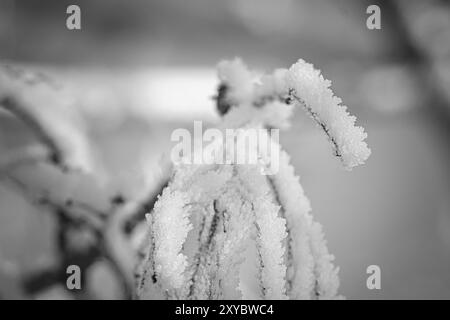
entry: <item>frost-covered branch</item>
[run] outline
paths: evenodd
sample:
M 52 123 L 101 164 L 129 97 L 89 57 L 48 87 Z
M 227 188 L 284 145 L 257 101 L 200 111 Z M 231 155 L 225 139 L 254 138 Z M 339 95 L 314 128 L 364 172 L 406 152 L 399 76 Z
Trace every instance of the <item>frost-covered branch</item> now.
M 58 166 L 62 166 L 63 152 L 59 147 L 54 140 L 41 123 L 40 123 L 29 113 L 26 110 L 13 96 L 4 96 L 0 101 L 0 105 L 23 121 L 26 126 L 32 130 L 43 144 L 47 146 L 50 151 L 48 157 L 48 161 Z
M 40 145 L 33 145 L 11 151 L 4 155 L 0 159 L 0 178 L 10 172 L 18 168 L 22 167 L 26 165 L 33 165 L 45 162 L 50 158 L 49 153 L 47 148 L 39 144 Z
M 286 299 L 336 298 L 338 285 L 337 270 L 333 266 L 320 230 L 312 220 L 309 204 L 289 162 L 288 157 L 283 155 L 280 171 L 272 180 L 261 174 L 258 166 L 233 165 L 229 166 L 215 165 L 194 167 L 187 165 L 177 168 L 175 175 L 155 206 L 154 212 L 148 215 L 149 234 L 144 249 L 146 255 L 139 269 L 138 296 L 142 299 L 234 299 L 241 298 Z M 259 288 L 257 293 L 249 293 L 247 287 Z M 251 271 L 243 274 L 243 265 L 248 265 Z M 253 248 L 255 254 L 248 254 L 248 248 Z M 276 188 L 278 197 L 272 191 L 272 185 Z
M 342 298 L 338 294 L 339 281 L 338 270 L 333 264 L 334 257 L 329 254 L 320 224 L 312 220 L 311 207 L 287 154 L 266 128 L 288 128 L 293 104 L 300 104 L 326 132 L 345 167 L 349 169 L 364 162 L 371 153 L 363 139 L 367 138 L 363 129 L 354 126 L 355 118 L 350 116 L 329 88 L 330 83 L 308 64 L 300 60 L 288 70 L 282 69 L 258 79 L 240 60 L 219 63 L 219 77 L 221 81 L 216 99 L 219 112 L 224 116 L 218 130 L 236 128 L 234 139 L 238 140 L 246 135 L 249 129 L 261 128 L 259 139 L 256 145 L 229 147 L 226 142 L 214 140 L 216 151 L 225 153 L 227 164 L 179 164 L 169 183 L 158 200 L 152 213 L 147 215 L 148 233 L 142 248 L 143 258 L 138 268 L 137 297 L 143 299 L 331 299 Z M 258 163 L 243 164 L 234 158 L 235 147 L 241 152 L 257 153 Z M 273 163 L 269 155 L 273 152 L 279 154 L 278 171 L 271 175 L 262 175 Z
M 350 115 L 347 111 L 347 107 L 342 104 L 342 100 L 334 95 L 330 88 L 331 82 L 323 78 L 319 70 L 314 69 L 312 65 L 301 59 L 288 69 L 277 69 L 273 74 L 265 75 L 259 79 L 250 72 L 239 58 L 232 61 L 225 61 L 219 64 L 219 77 L 221 82 L 217 103 L 219 109 L 225 114 L 231 106 L 240 107 L 251 105 L 257 108 L 265 108 L 269 105 L 273 105 L 273 101 L 278 101 L 280 106 L 296 104 L 302 106 L 307 113 L 323 130 L 332 144 L 336 156 L 340 158 L 345 168 L 349 170 L 356 166 L 365 162 L 370 155 L 370 151 L 365 141 L 367 135 L 362 127 L 355 126 L 356 117 Z M 270 124 L 271 118 L 268 114 L 266 121 Z
M 58 249 L 57 256 L 57 263 L 40 270 L 35 271 L 25 276 L 22 282 L 25 290 L 29 294 L 34 295 L 50 286 L 57 284 L 64 284 L 67 278 L 66 267 L 75 263 L 84 271 L 101 259 L 108 261 L 121 285 L 123 298 L 131 298 L 134 294 L 134 268 L 137 258 L 137 250 L 132 241 L 138 225 L 137 221 L 152 207 L 156 200 L 156 195 L 161 192 L 161 187 L 157 186 L 155 190 L 144 190 L 145 197 L 132 201 L 128 200 L 118 201 L 113 198 L 111 209 L 106 211 L 95 208 L 88 204 L 76 199 L 68 199 L 61 201 L 52 198 L 50 192 L 38 192 L 17 178 L 12 173 L 7 173 L 4 181 L 9 182 L 31 202 L 39 206 L 47 208 L 57 222 L 56 244 Z M 166 178 L 162 177 L 161 186 L 165 184 Z
M 134 221 L 148 206 L 156 201 L 153 197 L 155 193 L 161 191 L 148 192 L 148 197 L 140 201 L 127 202 L 119 204 L 115 203 L 110 211 L 104 212 L 78 200 L 70 199 L 60 202 L 51 198 L 50 194 L 46 193 L 39 194 L 12 175 L 8 175 L 7 181 L 12 182 L 22 193 L 28 199 L 35 204 L 46 207 L 53 213 L 57 223 L 56 241 L 58 250 L 58 263 L 41 270 L 37 270 L 23 279 L 24 290 L 29 294 L 35 294 L 48 287 L 59 283 L 64 285 L 67 278 L 66 267 L 73 264 L 77 265 L 85 271 L 95 263 L 101 259 L 108 261 L 121 285 L 123 298 L 131 298 L 134 293 L 134 283 L 133 272 L 137 257 L 137 251 L 132 242 L 133 233 L 137 225 Z
M 0 107 L 8 111 L 22 121 L 48 149 L 48 161 L 64 170 L 81 170 L 87 172 L 92 171 L 92 160 L 82 121 L 73 107 L 75 103 L 69 94 L 61 88 L 53 84 L 49 78 L 40 73 L 26 71 L 16 66 L 6 65 L 0 65 Z

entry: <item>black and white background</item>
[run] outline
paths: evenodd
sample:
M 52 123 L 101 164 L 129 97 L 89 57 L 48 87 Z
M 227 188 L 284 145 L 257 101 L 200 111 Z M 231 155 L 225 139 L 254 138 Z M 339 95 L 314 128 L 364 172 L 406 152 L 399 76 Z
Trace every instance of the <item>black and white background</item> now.
M 44 108 L 43 117 L 54 117 L 64 127 L 82 130 L 89 152 L 92 175 L 64 174 L 40 163 L 6 169 L 33 190 L 51 193 L 55 199 L 77 199 L 80 203 L 104 210 L 128 200 L 147 189 L 157 193 L 161 182 L 156 178 L 161 154 L 171 149 L 170 134 L 175 127 L 190 127 L 196 118 L 212 124 L 218 119 L 213 100 L 217 84 L 215 66 L 219 60 L 239 56 L 253 67 L 263 71 L 289 66 L 299 58 L 315 64 L 333 83 L 334 90 L 366 129 L 372 154 L 365 165 L 348 173 L 330 156 L 327 141 L 302 112 L 296 112 L 291 130 L 281 134 L 281 142 L 290 155 L 312 205 L 315 218 L 323 225 L 330 249 L 340 269 L 341 293 L 350 299 L 450 299 L 450 5 L 449 1 L 265 0 L 147 0 L 107 0 L 63 1 L 0 0 L 0 63 L 47 74 L 58 85 L 65 85 L 77 100 L 77 108 L 57 115 Z M 94 259 L 83 272 L 86 287 L 81 294 L 67 290 L 60 278 L 61 227 L 51 207 L 33 203 L 17 185 L 0 177 L 0 297 L 6 299 L 119 299 L 124 297 L 114 265 L 104 258 Z M 19 119 L 0 109 L 0 164 L 11 164 L 18 151 L 36 144 L 36 136 Z M 68 5 L 77 4 L 81 10 L 81 30 L 69 30 L 66 25 Z M 368 29 L 366 8 L 374 3 L 381 8 L 381 29 Z M 368 290 L 366 268 L 375 264 L 381 269 L 381 289 Z M 76 243 L 89 243 L 90 235 L 79 234 Z

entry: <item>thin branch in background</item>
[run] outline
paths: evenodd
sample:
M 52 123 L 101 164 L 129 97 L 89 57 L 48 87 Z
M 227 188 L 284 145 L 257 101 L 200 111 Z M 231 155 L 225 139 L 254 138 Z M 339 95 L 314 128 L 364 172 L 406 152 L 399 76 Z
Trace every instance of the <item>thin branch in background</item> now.
M 158 196 L 167 183 L 167 178 L 161 179 L 160 184 L 153 192 L 147 192 L 147 196 L 140 201 L 114 201 L 110 212 L 103 212 L 75 199 L 70 199 L 61 204 L 53 200 L 47 192 L 38 193 L 11 174 L 6 174 L 7 181 L 11 182 L 28 200 L 39 205 L 48 207 L 54 215 L 58 223 L 56 239 L 59 259 L 59 263 L 25 276 L 23 280 L 23 285 L 26 292 L 33 295 L 55 284 L 65 284 L 67 277 L 66 270 L 67 266 L 75 264 L 85 271 L 97 261 L 104 259 L 110 263 L 123 289 L 123 296 L 126 300 L 133 296 L 134 281 L 135 251 L 130 245 L 129 237 L 139 222 L 143 221 L 145 214 L 151 211 Z M 71 245 L 71 237 L 76 233 L 89 232 L 94 240 L 81 250 Z
M 49 76 L 45 73 L 35 70 L 31 72 L 27 69 L 21 67 L 16 64 L 12 61 L 7 61 L 9 62 L 4 62 L 0 64 L 0 68 L 6 73 L 12 77 L 18 79 L 22 79 L 22 81 L 28 85 L 32 86 L 40 84 L 45 84 L 54 90 L 58 90 L 62 89 L 62 86 L 56 82 L 53 78 Z
M 83 116 L 77 111 L 76 102 L 68 90 L 62 90 L 53 84 L 49 77 L 39 73 L 26 71 L 19 68 L 15 65 L 0 65 L 0 106 L 25 124 L 26 126 L 44 146 L 48 148 L 48 154 L 45 161 L 57 167 L 64 172 L 72 171 L 93 172 L 93 162 L 90 156 L 91 152 L 86 131 L 85 132 Z
M 147 193 L 147 195 L 140 201 L 135 204 L 133 214 L 130 214 L 128 219 L 124 222 L 124 232 L 129 235 L 139 223 L 145 220 L 145 215 L 153 210 L 154 205 L 156 202 L 163 189 L 168 185 L 169 179 L 168 177 L 163 177 L 159 182 L 153 189 L 153 191 Z
M 101 229 L 105 218 L 105 214 L 96 209 L 76 200 L 68 200 L 64 203 L 60 203 L 50 197 L 49 192 L 42 192 L 40 193 L 33 190 L 23 182 L 11 174 L 7 174 L 6 178 L 25 198 L 31 202 L 42 206 L 46 206 L 58 213 L 62 213 L 70 215 L 73 222 L 79 225 L 83 224 L 92 229 Z
M 33 165 L 41 163 L 46 162 L 49 157 L 48 149 L 40 144 L 27 146 L 18 150 L 10 151 L 5 155 L 0 158 L 0 178 L 9 172 L 26 165 Z
M 26 110 L 26 108 L 23 108 L 14 97 L 7 96 L 0 99 L 0 105 L 21 120 L 33 131 L 41 142 L 49 148 L 49 154 L 47 160 L 53 164 L 59 167 L 64 171 L 67 171 L 68 169 L 63 163 L 63 153 L 62 151 L 51 136 L 43 126 L 31 115 Z

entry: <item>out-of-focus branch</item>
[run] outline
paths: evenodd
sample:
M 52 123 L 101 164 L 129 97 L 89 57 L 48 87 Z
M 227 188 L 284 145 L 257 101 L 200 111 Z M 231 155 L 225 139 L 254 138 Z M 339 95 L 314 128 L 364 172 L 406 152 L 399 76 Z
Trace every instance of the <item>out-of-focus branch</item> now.
M 34 191 L 23 182 L 18 179 L 11 174 L 6 175 L 8 181 L 18 190 L 24 195 L 24 197 L 33 203 L 47 207 L 57 213 L 60 214 L 68 215 L 72 221 L 78 225 L 84 225 L 94 230 L 98 230 L 103 226 L 103 221 L 106 217 L 104 213 L 81 202 L 74 200 L 68 200 L 63 203 L 59 203 L 55 200 L 51 198 L 47 192 L 40 194 Z
M 167 185 L 169 181 L 168 176 L 166 176 L 161 178 L 158 184 L 139 201 L 134 203 L 134 207 L 129 208 L 134 212 L 128 216 L 130 217 L 125 221 L 124 225 L 124 229 L 125 233 L 129 235 L 136 226 L 139 223 L 145 219 L 145 214 L 151 212 L 156 202 L 158 197 L 162 192 L 162 191 Z
M 40 145 L 32 145 L 22 148 L 18 150 L 10 151 L 5 155 L 0 158 L 0 179 L 5 174 L 25 165 L 33 165 L 39 163 L 45 162 L 49 157 L 49 153 L 47 148 L 39 144 Z
M 0 107 L 12 114 L 25 125 L 46 148 L 48 153 L 45 161 L 59 168 L 64 172 L 80 170 L 86 172 L 92 171 L 89 146 L 83 124 L 83 118 L 73 107 L 76 101 L 71 98 L 69 91 L 56 86 L 49 77 L 37 72 L 30 72 L 15 65 L 8 65 L 0 64 Z
M 402 4 L 411 5 L 407 2 L 396 1 L 390 0 L 378 0 L 374 1 L 361 2 L 364 5 L 375 4 L 381 7 L 382 13 L 382 20 L 383 28 L 389 29 L 389 36 L 396 49 L 393 56 L 388 58 L 397 60 L 405 64 L 409 65 L 411 71 L 416 74 L 416 77 L 420 84 L 424 94 L 427 107 L 427 115 L 432 117 L 434 122 L 442 124 L 441 126 L 450 136 L 450 109 L 449 102 L 441 90 L 437 83 L 437 79 L 433 70 L 433 63 L 429 55 L 424 48 L 418 44 L 407 21 L 403 12 Z
M 133 297 L 134 279 L 134 268 L 136 260 L 135 248 L 131 246 L 129 237 L 137 224 L 143 220 L 146 213 L 150 212 L 158 196 L 167 183 L 167 179 L 162 179 L 160 185 L 152 192 L 148 192 L 146 197 L 138 201 L 114 204 L 110 212 L 102 212 L 76 200 L 70 200 L 60 203 L 52 199 L 46 193 L 38 194 L 32 190 L 20 180 L 11 175 L 7 175 L 8 180 L 28 199 L 34 203 L 47 207 L 53 212 L 58 223 L 58 228 L 56 239 L 58 251 L 60 256 L 58 264 L 32 273 L 24 278 L 23 283 L 25 291 L 29 294 L 35 294 L 48 287 L 59 283 L 64 285 L 67 278 L 66 267 L 72 264 L 78 265 L 84 271 L 97 261 L 103 259 L 109 261 L 123 289 L 123 297 L 127 299 Z M 72 244 L 71 236 L 75 233 L 84 231 L 92 235 L 92 241 L 81 250 Z
M 110 260 L 115 262 L 114 266 L 119 270 L 122 277 L 123 286 L 130 289 L 125 292 L 127 298 L 133 297 L 134 285 L 134 272 L 137 256 L 136 248 L 132 248 L 129 238 L 135 227 L 145 219 L 145 214 L 151 212 L 156 201 L 163 189 L 167 186 L 168 180 L 168 176 L 163 176 L 151 192 L 146 192 L 142 198 L 135 201 L 130 201 L 123 204 L 118 204 L 111 214 L 106 225 L 104 236 L 107 256 Z
M 29 294 L 35 294 L 55 284 L 59 284 L 65 287 L 67 278 L 66 270 L 69 265 L 78 265 L 84 272 L 99 260 L 103 259 L 109 262 L 122 285 L 124 298 L 132 298 L 134 290 L 134 268 L 136 260 L 136 248 L 132 247 L 130 239 L 136 226 L 145 219 L 145 214 L 151 211 L 158 196 L 166 185 L 168 180 L 167 176 L 162 177 L 156 187 L 154 186 L 137 199 L 126 199 L 121 196 L 112 197 L 110 209 L 101 210 L 77 199 L 70 199 L 59 201 L 52 198 L 49 192 L 36 191 L 15 176 L 15 170 L 30 164 L 48 163 L 60 169 L 65 173 L 72 168 L 67 165 L 68 155 L 64 152 L 65 134 L 59 141 L 53 136 L 61 132 L 47 129 L 46 122 L 40 121 L 33 112 L 40 106 L 23 105 L 21 90 L 0 90 L 0 106 L 7 110 L 23 122 L 36 136 L 42 145 L 25 148 L 1 158 L 0 165 L 0 177 L 11 184 L 17 189 L 31 202 L 49 209 L 57 222 L 56 240 L 58 258 L 57 263 L 53 265 L 24 276 L 22 281 L 25 292 Z M 50 91 L 57 89 L 47 77 L 33 75 L 29 78 L 27 73 L 3 66 L 6 71 L 5 83 L 7 88 L 10 81 L 15 81 L 20 78 L 20 84 L 37 85 L 43 82 L 50 84 Z M 85 298 L 86 292 L 81 292 L 80 297 Z M 85 277 L 82 277 L 82 286 L 84 286 Z M 87 240 L 82 237 L 87 235 Z
M 127 235 L 125 232 L 125 225 L 131 216 L 135 215 L 135 212 L 139 210 L 139 204 L 132 202 L 130 202 L 119 206 L 111 214 L 105 225 L 103 236 L 103 249 L 105 253 L 105 257 L 111 262 L 117 274 L 120 275 L 119 279 L 122 283 L 122 287 L 124 288 L 124 296 L 130 299 L 133 295 L 134 280 L 133 273 L 134 267 L 136 260 L 136 252 L 132 247 Z
M 0 105 L 21 120 L 35 133 L 38 138 L 44 145 L 48 147 L 49 151 L 47 158 L 53 165 L 60 166 L 65 172 L 67 169 L 67 167 L 63 165 L 62 158 L 63 160 L 63 153 L 62 151 L 44 127 L 28 112 L 26 110 L 14 97 L 10 96 L 0 98 Z

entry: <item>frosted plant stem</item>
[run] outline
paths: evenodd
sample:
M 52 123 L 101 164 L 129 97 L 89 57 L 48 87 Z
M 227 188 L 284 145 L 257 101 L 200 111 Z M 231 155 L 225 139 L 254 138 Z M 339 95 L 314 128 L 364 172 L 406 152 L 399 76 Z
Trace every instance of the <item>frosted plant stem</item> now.
M 293 105 L 300 105 L 305 111 L 325 133 L 345 168 L 349 170 L 367 160 L 371 152 L 364 141 L 367 136 L 362 127 L 355 126 L 356 118 L 348 113 L 346 108 L 330 88 L 331 82 L 325 79 L 312 65 L 300 60 L 289 69 L 278 69 L 272 74 L 257 78 L 240 59 L 222 62 L 218 65 L 220 82 L 216 99 L 218 111 L 224 116 L 217 130 L 237 129 L 235 139 L 243 137 L 252 129 L 262 130 L 261 137 L 270 142 L 270 150 L 265 142 L 259 141 L 252 151 L 258 155 L 258 163 L 247 164 L 237 163 L 232 152 L 226 151 L 226 159 L 232 159 L 228 166 L 210 165 L 182 165 L 176 168 L 172 180 L 155 206 L 157 211 L 166 210 L 171 207 L 163 195 L 169 190 L 185 193 L 191 209 L 190 221 L 195 226 L 189 236 L 174 239 L 178 247 L 182 247 L 180 254 L 187 259 L 187 266 L 181 273 L 186 276 L 187 289 L 186 297 L 193 299 L 232 299 L 248 297 L 262 299 L 332 299 L 339 298 L 337 290 L 339 286 L 338 269 L 333 264 L 334 257 L 328 252 L 321 225 L 313 220 L 310 204 L 288 155 L 267 131 L 272 128 L 288 128 Z M 184 294 L 177 282 L 162 282 L 167 298 L 181 298 Z M 171 238 L 151 229 L 153 240 L 169 247 L 174 244 L 163 244 Z M 171 276 L 171 268 L 162 268 L 154 282 Z M 270 176 L 262 175 L 272 171 L 273 167 L 278 169 Z M 157 260 L 157 255 L 151 253 L 148 258 Z M 179 223 L 169 223 L 174 228 L 180 228 Z M 156 265 L 149 265 L 148 269 L 158 268 L 158 260 Z M 215 141 L 221 151 L 226 147 Z M 272 159 L 272 152 L 277 152 L 276 158 Z M 149 251 L 153 253 L 155 248 L 150 246 Z M 146 288 L 145 281 L 140 286 Z
M 280 201 L 278 192 L 273 181 L 272 176 L 267 176 L 267 180 L 272 191 L 275 199 L 275 203 L 280 206 L 280 216 L 286 220 L 286 234 L 287 232 L 285 243 L 286 251 L 285 256 L 286 254 L 285 262 L 286 260 L 286 291 L 291 293 L 292 287 L 292 283 L 293 279 L 292 278 L 294 273 L 293 266 L 292 238 L 291 231 L 292 233 L 291 227 L 286 218 L 286 214 L 283 206 Z
M 290 89 L 289 92 L 289 96 L 293 98 L 293 100 L 297 101 L 309 115 L 316 123 L 318 125 L 319 125 L 327 136 L 330 142 L 332 143 L 334 151 L 334 155 L 337 157 L 342 157 L 342 154 L 338 145 L 335 139 L 330 133 L 329 129 L 325 123 L 321 121 L 321 120 L 317 113 L 313 111 L 311 107 L 307 105 L 305 101 L 302 99 L 296 94 L 294 89 Z

